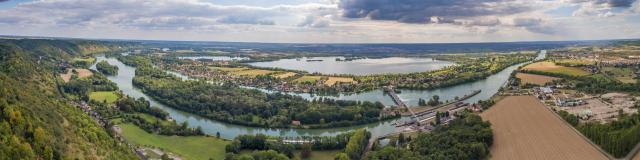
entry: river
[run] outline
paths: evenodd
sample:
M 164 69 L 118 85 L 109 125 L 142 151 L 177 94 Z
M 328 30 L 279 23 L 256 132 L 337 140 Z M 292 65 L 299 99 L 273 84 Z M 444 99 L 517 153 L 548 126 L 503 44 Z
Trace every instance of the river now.
M 102 56 L 97 56 L 97 62 L 105 60 L 111 64 L 119 67 L 118 74 L 114 76 L 107 76 L 108 79 L 116 83 L 120 89 L 125 94 L 135 98 L 142 97 L 148 100 L 153 107 L 157 107 L 168 112 L 173 119 L 180 123 L 187 121 L 190 127 L 201 127 L 206 134 L 215 135 L 218 131 L 223 139 L 232 139 L 239 135 L 246 134 L 255 134 L 260 133 L 272 136 L 287 136 L 291 137 L 298 136 L 330 136 L 360 128 L 364 128 L 371 132 L 373 136 L 381 136 L 395 131 L 395 127 L 391 124 L 404 119 L 399 119 L 356 126 L 324 129 L 286 129 L 270 128 L 250 127 L 231 124 L 208 119 L 197 115 L 177 110 L 159 103 L 147 96 L 138 89 L 133 86 L 132 80 L 135 75 L 135 68 L 124 64 L 114 58 L 109 58 Z M 466 94 L 470 93 L 474 90 L 482 89 L 481 93 L 464 101 L 469 102 L 475 102 L 478 100 L 488 99 L 497 92 L 500 87 L 505 84 L 511 72 L 524 63 L 509 67 L 498 73 L 490 76 L 486 79 L 478 81 L 440 89 L 430 90 L 404 90 L 399 94 L 400 98 L 406 101 L 408 105 L 413 105 L 417 104 L 417 98 L 427 98 L 433 95 L 439 95 L 442 100 L 450 100 L 457 96 L 461 97 Z M 393 103 L 389 97 L 383 94 L 382 90 L 374 90 L 369 92 L 347 95 L 341 95 L 333 98 L 340 99 L 357 100 L 380 101 L 388 105 Z M 297 94 L 308 98 L 318 97 L 308 94 Z M 94 64 L 91 69 L 96 69 Z M 545 55 L 539 54 L 543 57 Z

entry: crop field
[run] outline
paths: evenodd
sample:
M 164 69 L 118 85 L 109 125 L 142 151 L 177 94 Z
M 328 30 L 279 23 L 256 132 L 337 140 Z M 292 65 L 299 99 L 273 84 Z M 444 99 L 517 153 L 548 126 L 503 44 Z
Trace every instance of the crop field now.
M 208 67 L 213 70 L 217 70 L 229 72 L 233 72 L 245 70 L 249 69 L 247 68 L 243 68 L 245 67 L 239 68 L 223 67 Z
M 274 71 L 269 70 L 255 69 L 248 69 L 244 70 L 231 72 L 231 74 L 239 76 L 247 76 L 254 77 L 260 75 L 265 75 L 276 72 Z
M 546 109 L 544 105 L 534 97 L 530 96 L 511 96 L 503 99 L 486 111 L 481 114 L 482 119 L 490 121 L 494 136 L 494 141 L 491 147 L 491 155 L 490 159 L 498 160 L 517 159 L 553 159 L 576 160 L 599 159 L 606 159 L 608 158 L 581 136 L 567 124 L 550 110 Z
M 602 69 L 602 73 L 607 74 L 605 75 L 611 76 L 624 83 L 636 83 L 637 81 L 635 78 L 634 70 L 632 68 L 628 68 L 608 67 L 603 67 Z
M 314 83 L 322 78 L 322 76 L 310 76 L 304 75 L 306 76 L 303 76 L 297 79 L 293 80 L 295 82 L 302 83 L 306 82 L 310 83 Z
M 283 72 L 285 73 L 281 73 L 274 76 L 277 78 L 282 79 L 291 77 L 296 75 L 296 73 L 292 72 Z
M 60 74 L 60 75 L 64 81 L 65 82 L 66 82 L 70 81 L 73 74 L 72 70 L 74 70 L 76 71 L 79 78 L 83 78 L 92 76 L 93 74 L 94 73 L 87 69 L 68 69 L 66 73 L 64 74 Z
M 211 158 L 213 159 L 220 160 L 224 159 L 225 151 L 225 146 L 230 142 L 213 137 L 197 136 L 167 136 L 152 134 L 146 132 L 133 124 L 120 124 L 124 138 L 130 143 L 145 146 L 153 146 L 179 155 L 187 160 L 203 160 Z
M 517 72 L 516 77 L 521 79 L 521 84 L 527 84 L 527 83 L 539 85 L 541 86 L 545 84 L 554 80 L 560 79 L 561 78 L 552 77 L 548 76 L 531 74 L 522 73 L 518 73 Z
M 592 65 L 596 63 L 593 61 L 588 60 L 584 59 L 562 59 L 564 60 L 560 60 L 554 61 L 558 64 L 560 64 L 566 66 L 573 66 L 588 65 Z
M 117 96 L 114 92 L 110 91 L 102 91 L 100 92 L 91 92 L 89 95 L 89 97 L 92 101 L 93 100 L 100 102 L 106 101 L 108 103 L 112 103 L 116 101 L 118 97 Z
M 352 83 L 354 82 L 353 78 L 349 77 L 328 77 L 327 81 L 324 82 L 324 84 L 328 86 L 332 86 L 338 82 L 348 83 Z
M 555 63 L 547 61 L 542 61 L 544 62 L 539 62 L 530 64 L 524 67 L 523 70 L 532 70 L 548 72 L 552 73 L 565 74 L 573 76 L 580 76 L 589 75 L 590 73 L 579 68 L 575 67 L 568 67 L 556 65 Z

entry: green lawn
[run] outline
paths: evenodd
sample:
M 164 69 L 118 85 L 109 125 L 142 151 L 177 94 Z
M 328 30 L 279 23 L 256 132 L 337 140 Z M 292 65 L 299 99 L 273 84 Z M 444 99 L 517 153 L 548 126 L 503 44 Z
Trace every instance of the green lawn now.
M 116 101 L 118 97 L 117 96 L 114 92 L 110 91 L 103 91 L 99 92 L 92 92 L 89 94 L 89 98 L 92 100 L 99 101 L 97 102 L 102 102 L 106 100 L 107 103 L 112 103 Z
M 311 157 L 303 160 L 334 160 L 336 154 L 337 154 L 342 150 L 330 150 L 326 151 L 313 151 L 312 150 Z M 300 151 L 297 151 L 294 153 L 296 157 L 301 159 L 300 156 Z
M 88 63 L 92 63 L 95 62 L 96 59 L 92 57 L 88 57 L 86 58 L 75 58 L 71 61 L 84 61 Z
M 557 73 L 561 74 L 565 74 L 575 76 L 582 76 L 589 75 L 590 73 L 586 71 L 576 67 L 566 67 L 562 66 L 562 67 L 552 69 L 544 70 L 547 72 Z
M 602 68 L 602 72 L 603 74 L 611 76 L 624 83 L 636 83 L 636 81 L 634 71 L 633 69 L 628 67 L 624 68 L 614 67 L 604 67 Z
M 218 160 L 224 159 L 225 151 L 225 147 L 229 142 L 214 137 L 196 136 L 190 136 L 186 137 L 178 136 L 167 136 L 152 134 L 146 132 L 133 124 L 121 124 L 120 126 L 122 129 L 124 138 L 130 143 L 138 145 L 157 147 L 178 155 L 187 160 L 206 160 L 210 158 Z

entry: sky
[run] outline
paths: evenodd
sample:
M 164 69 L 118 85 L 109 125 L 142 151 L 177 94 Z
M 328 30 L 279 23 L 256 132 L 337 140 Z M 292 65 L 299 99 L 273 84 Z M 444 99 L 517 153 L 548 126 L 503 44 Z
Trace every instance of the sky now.
M 0 35 L 40 36 L 88 38 L 211 41 L 298 43 L 448 43 L 473 42 L 542 41 L 614 39 L 640 38 L 640 0 L 0 0 Z

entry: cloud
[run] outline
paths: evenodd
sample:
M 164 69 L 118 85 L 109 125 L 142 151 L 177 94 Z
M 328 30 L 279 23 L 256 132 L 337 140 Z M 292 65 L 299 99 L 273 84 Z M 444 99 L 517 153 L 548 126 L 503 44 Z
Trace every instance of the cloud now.
M 350 18 L 368 18 L 374 20 L 386 20 L 397 21 L 403 23 L 451 23 L 458 19 L 466 19 L 487 16 L 509 15 L 533 10 L 532 6 L 517 1 L 507 0 L 417 0 L 342 0 L 339 4 L 339 8 L 343 10 L 343 17 Z
M 302 22 L 297 25 L 297 26 L 302 27 L 323 28 L 331 26 L 330 25 L 330 21 L 328 17 L 319 16 L 311 15 L 307 15 Z
M 513 20 L 513 25 L 516 27 L 520 27 L 532 32 L 536 33 L 549 34 L 553 34 L 557 33 L 557 29 L 547 24 L 546 24 L 544 20 L 540 18 L 516 18 L 514 19 Z
M 0 23 L 24 25 L 87 26 L 111 26 L 128 28 L 151 29 L 201 29 L 214 28 L 218 25 L 276 25 L 276 19 L 290 18 L 298 14 L 303 14 L 336 7 L 331 5 L 310 3 L 298 5 L 278 5 L 267 7 L 236 5 L 218 5 L 211 3 L 194 0 L 99 0 L 92 1 L 79 0 L 58 0 L 54 1 L 37 1 L 24 3 L 12 8 L 0 11 Z
M 0 3 L 9 1 L 7 0 L 0 0 Z

